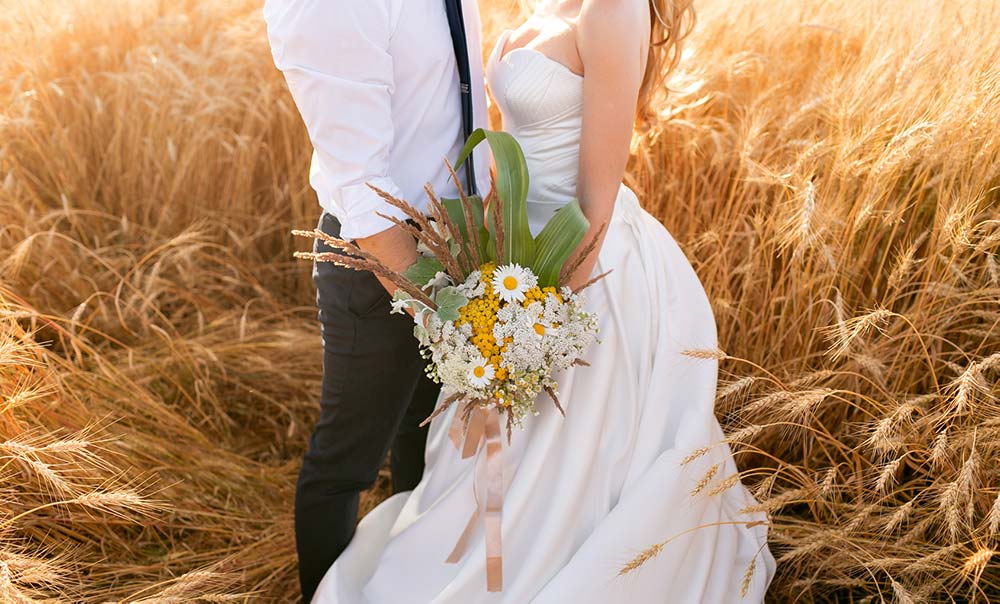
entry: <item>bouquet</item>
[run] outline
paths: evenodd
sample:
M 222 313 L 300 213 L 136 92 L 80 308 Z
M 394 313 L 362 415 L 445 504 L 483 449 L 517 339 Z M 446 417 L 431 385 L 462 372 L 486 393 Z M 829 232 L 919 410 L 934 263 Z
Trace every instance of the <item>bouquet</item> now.
M 438 199 L 430 186 L 425 187 L 429 200 L 429 216 L 402 200 L 372 186 L 387 203 L 403 211 L 409 221 L 381 215 L 417 239 L 420 258 L 401 275 L 354 244 L 319 231 L 293 231 L 298 235 L 318 238 L 339 251 L 323 253 L 301 252 L 295 256 L 371 272 L 397 285 L 393 298 L 393 312 L 411 312 L 416 320 L 414 334 L 428 363 L 429 376 L 443 385 L 444 396 L 425 424 L 457 403 L 462 405 L 448 433 L 464 459 L 474 455 L 485 441 L 486 464 L 476 466 L 487 486 L 487 498 L 479 502 L 447 561 L 459 562 L 480 517 L 484 518 L 487 591 L 502 591 L 502 549 L 501 542 L 502 478 L 500 416 L 505 415 L 508 442 L 514 425 L 521 425 L 526 416 L 537 412 L 535 401 L 544 391 L 562 413 L 553 373 L 584 362 L 581 357 L 597 335 L 597 318 L 585 310 L 581 291 L 607 274 L 599 275 L 574 292 L 563 283 L 595 249 L 605 226 L 578 250 L 590 226 L 576 200 L 559 209 L 535 238 L 529 230 L 527 212 L 528 174 L 524 156 L 516 140 L 508 134 L 479 129 L 469 138 L 454 167 L 460 167 L 476 146 L 486 140 L 493 153 L 496 170 L 487 199 L 465 194 L 454 168 L 448 165 L 458 189 L 459 199 Z
M 534 402 L 544 391 L 562 413 L 554 373 L 576 364 L 585 365 L 582 356 L 597 334 L 597 317 L 585 310 L 583 296 L 562 285 L 596 246 L 600 232 L 571 259 L 590 227 L 576 200 L 559 209 L 536 237 L 531 236 L 527 215 L 528 172 L 522 150 L 511 134 L 480 129 L 471 135 L 451 172 L 459 192 L 459 199 L 438 199 L 429 184 L 425 189 L 429 199 L 429 217 L 406 202 L 372 186 L 387 203 L 402 210 L 413 223 L 379 214 L 417 238 L 420 257 L 401 275 L 353 244 L 319 231 L 293 231 L 297 235 L 319 238 L 342 253 L 299 252 L 295 256 L 316 261 L 327 261 L 358 270 L 368 270 L 398 285 L 393 298 L 393 312 L 411 311 L 416 321 L 414 333 L 427 360 L 429 376 L 442 385 L 446 395 L 425 423 L 459 402 L 466 427 L 475 408 L 494 409 L 505 415 L 508 441 L 514 425 L 522 426 L 525 416 L 538 413 Z M 465 194 L 455 171 L 483 140 L 492 147 L 496 170 L 487 199 Z M 584 285 L 581 290 L 605 276 L 605 272 Z

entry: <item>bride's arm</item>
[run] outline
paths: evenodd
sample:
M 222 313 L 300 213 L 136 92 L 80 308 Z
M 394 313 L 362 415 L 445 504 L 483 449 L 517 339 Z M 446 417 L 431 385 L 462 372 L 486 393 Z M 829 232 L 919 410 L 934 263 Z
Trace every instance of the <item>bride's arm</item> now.
M 642 80 L 649 35 L 649 18 L 646 2 L 613 0 L 585 0 L 578 24 L 577 43 L 584 70 L 583 110 L 577 195 L 591 228 L 583 242 L 588 242 L 611 217 L 629 156 L 629 147 L 634 125 L 637 99 Z M 597 246 L 569 281 L 570 288 L 579 287 L 588 280 L 596 262 L 600 246 Z

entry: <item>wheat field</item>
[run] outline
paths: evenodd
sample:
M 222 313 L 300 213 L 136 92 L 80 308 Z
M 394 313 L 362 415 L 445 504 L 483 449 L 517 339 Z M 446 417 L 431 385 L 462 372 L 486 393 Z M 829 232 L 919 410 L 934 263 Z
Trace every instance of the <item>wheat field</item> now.
M 306 179 L 310 145 L 282 80 L 271 64 L 257 0 L 0 0 L 0 524 L 0 602 L 294 601 L 297 592 L 291 510 L 295 473 L 317 410 L 321 357 L 308 265 L 293 260 L 292 228 L 311 228 L 319 211 Z M 771 516 L 771 547 L 779 563 L 769 602 L 1000 602 L 1000 37 L 1000 7 L 992 0 L 746 0 L 701 0 L 698 23 L 657 124 L 636 138 L 627 181 L 680 243 L 703 281 L 717 315 L 722 359 L 717 411 L 748 485 Z M 497 2 L 484 15 L 489 43 L 516 12 L 511 2 Z M 368 510 L 388 489 L 383 479 L 362 502 Z

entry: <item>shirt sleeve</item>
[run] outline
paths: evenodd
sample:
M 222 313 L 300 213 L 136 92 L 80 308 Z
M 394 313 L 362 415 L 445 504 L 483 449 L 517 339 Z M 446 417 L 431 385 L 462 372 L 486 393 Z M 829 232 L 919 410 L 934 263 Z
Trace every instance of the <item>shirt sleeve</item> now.
M 403 212 L 387 203 L 368 187 L 369 183 L 401 199 L 403 194 L 388 172 L 394 133 L 391 108 L 393 89 L 393 60 L 388 48 L 394 22 L 391 3 L 387 0 L 267 0 L 263 9 L 274 63 L 283 72 L 296 105 L 305 123 L 314 151 L 311 171 L 314 187 L 318 179 L 324 185 L 317 188 L 320 204 L 341 222 L 341 238 L 352 239 L 373 235 L 393 225 L 376 213 L 404 218 Z

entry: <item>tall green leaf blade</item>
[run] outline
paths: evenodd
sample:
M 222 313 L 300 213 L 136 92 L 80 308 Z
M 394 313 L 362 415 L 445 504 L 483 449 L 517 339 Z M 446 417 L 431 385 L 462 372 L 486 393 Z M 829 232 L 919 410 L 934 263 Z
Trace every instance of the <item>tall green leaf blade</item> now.
M 492 262 L 494 263 L 498 262 L 498 258 L 496 256 L 496 247 L 493 241 L 493 237 L 492 235 L 485 225 L 480 229 L 482 245 L 480 249 L 481 256 L 484 263 Z
M 527 166 L 523 152 L 514 137 L 507 133 L 478 129 L 471 135 L 459 156 L 456 169 L 466 160 L 476 146 L 485 140 L 490 145 L 496 168 L 496 193 L 502 202 L 502 221 L 504 233 L 503 257 L 496 261 L 505 263 L 515 262 L 524 266 L 531 266 L 534 259 L 534 239 L 529 230 L 526 204 L 529 181 Z M 487 221 L 495 237 L 496 230 L 491 214 Z
M 484 262 L 492 260 L 492 255 L 487 250 L 492 249 L 491 239 L 484 223 L 484 207 L 481 197 L 474 195 L 467 196 L 472 216 L 472 221 L 474 234 L 472 238 L 475 246 Z M 441 198 L 441 201 L 451 219 L 458 227 L 464 243 L 470 240 L 470 236 L 467 231 L 464 207 L 460 199 Z
M 468 240 L 469 234 L 467 231 L 464 208 L 460 199 L 442 198 L 440 200 L 445 207 L 450 218 L 458 227 L 463 238 Z M 471 220 L 474 229 L 483 226 L 484 221 L 483 200 L 478 196 L 468 196 L 467 198 L 472 213 Z
M 456 172 L 471 154 L 475 147 L 479 145 L 486 137 L 486 130 L 481 128 L 472 132 L 461 150 L 454 167 Z
M 556 211 L 535 240 L 535 257 L 532 269 L 538 277 L 540 287 L 558 286 L 558 277 L 564 264 L 586 235 L 590 225 L 588 220 L 584 215 L 576 199 Z

